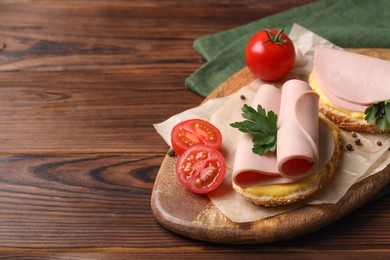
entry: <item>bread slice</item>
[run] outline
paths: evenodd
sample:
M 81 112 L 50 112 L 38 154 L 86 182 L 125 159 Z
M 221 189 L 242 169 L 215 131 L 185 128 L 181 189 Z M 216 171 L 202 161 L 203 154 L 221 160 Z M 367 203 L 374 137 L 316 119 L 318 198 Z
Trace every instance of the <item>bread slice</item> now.
M 307 177 L 299 182 L 302 183 L 306 183 L 302 189 L 290 192 L 282 196 L 272 196 L 265 194 L 253 194 L 233 183 L 233 188 L 245 198 L 255 204 L 267 207 L 273 207 L 287 205 L 313 197 L 321 190 L 330 184 L 333 179 L 339 164 L 343 147 L 339 128 L 322 114 L 320 114 L 320 118 L 325 122 L 332 132 L 333 137 L 335 144 L 335 148 L 331 158 L 323 168 L 322 168 L 312 176 Z M 290 183 L 288 184 L 283 184 L 263 186 L 271 188 L 284 189 L 288 190 L 291 185 L 296 185 L 296 183 Z M 307 182 L 307 178 L 312 178 L 310 182 Z
M 356 118 L 349 115 L 341 111 L 327 105 L 320 99 L 319 107 L 319 111 L 322 113 L 339 127 L 346 130 L 351 131 L 361 132 L 376 133 L 390 132 L 389 128 L 385 129 L 385 131 L 381 131 L 377 125 L 368 123 L 362 118 Z

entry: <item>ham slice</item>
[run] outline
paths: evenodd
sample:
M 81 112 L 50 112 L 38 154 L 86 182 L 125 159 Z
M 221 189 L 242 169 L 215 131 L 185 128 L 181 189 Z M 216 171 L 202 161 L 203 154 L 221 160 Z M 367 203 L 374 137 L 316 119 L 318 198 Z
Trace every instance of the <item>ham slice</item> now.
M 299 179 L 311 174 L 318 164 L 318 106 L 319 96 L 304 82 L 300 80 L 290 80 L 283 85 L 283 89 L 281 97 L 281 107 L 278 114 L 277 153 L 277 163 L 280 174 L 285 177 Z
M 281 90 L 269 84 L 265 84 L 260 87 L 253 100 L 251 106 L 256 108 L 259 103 L 267 111 L 271 110 L 278 114 L 277 153 L 270 152 L 265 155 L 257 155 L 252 152 L 252 136 L 249 134 L 241 133 L 238 143 L 233 168 L 233 182 L 241 187 L 247 187 L 273 184 L 292 183 L 315 172 L 318 168 L 323 166 L 331 157 L 333 153 L 334 146 L 331 133 L 328 127 L 322 122 L 319 127 L 318 110 L 318 101 L 319 97 L 305 82 L 298 80 L 290 80 L 284 84 Z M 322 150 L 318 150 L 319 144 L 319 134 L 324 142 L 329 142 L 329 144 L 322 144 Z
M 252 139 L 253 137 L 249 134 L 241 133 L 238 142 L 234 162 L 233 170 L 234 180 L 242 186 L 253 185 L 261 183 L 265 183 L 278 181 L 285 182 L 278 173 L 278 171 L 275 153 L 271 152 L 262 156 L 255 154 L 252 151 L 253 144 Z M 279 111 L 281 93 L 280 89 L 268 84 L 264 84 L 259 89 L 252 101 L 251 106 L 256 108 L 258 104 L 261 104 L 263 108 L 267 111 L 271 110 L 275 112 Z
M 323 92 L 326 97 L 335 105 L 350 110 L 363 112 L 367 106 L 373 103 L 390 99 L 390 92 L 388 86 L 390 86 L 390 62 L 380 59 L 344 51 L 326 48 L 317 48 L 314 57 L 314 78 L 317 85 Z

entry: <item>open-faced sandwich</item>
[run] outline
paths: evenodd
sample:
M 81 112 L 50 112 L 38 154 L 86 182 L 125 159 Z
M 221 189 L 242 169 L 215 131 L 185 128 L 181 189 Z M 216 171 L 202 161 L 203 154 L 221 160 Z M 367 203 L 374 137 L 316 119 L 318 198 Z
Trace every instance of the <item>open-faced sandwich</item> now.
M 390 132 L 390 62 L 385 60 L 345 51 L 326 48 L 317 48 L 315 52 L 313 70 L 310 76 L 309 83 L 312 88 L 320 95 L 320 111 L 341 128 L 352 131 L 358 131 L 375 133 L 384 132 Z
M 266 83 L 260 87 L 250 106 L 243 106 L 243 117 L 248 120 L 231 124 L 242 131 L 238 143 L 233 169 L 233 188 L 247 199 L 258 205 L 269 206 L 285 205 L 312 197 L 319 191 L 330 183 L 333 178 L 339 163 L 342 148 L 340 135 L 338 127 L 318 112 L 319 95 L 310 88 L 308 84 L 300 80 L 289 80 L 280 89 Z

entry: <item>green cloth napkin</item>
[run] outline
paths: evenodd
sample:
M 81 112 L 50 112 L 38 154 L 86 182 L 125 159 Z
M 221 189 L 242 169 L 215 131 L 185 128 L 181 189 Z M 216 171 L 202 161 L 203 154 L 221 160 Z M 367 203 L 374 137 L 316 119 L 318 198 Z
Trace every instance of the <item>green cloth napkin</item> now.
M 187 87 L 202 96 L 206 96 L 213 90 L 236 72 L 245 66 L 244 55 L 245 46 L 252 35 L 262 29 L 271 28 L 285 28 L 286 33 L 290 30 L 293 23 L 297 23 L 341 47 L 348 48 L 390 48 L 390 0 L 371 1 L 367 0 L 324 0 L 292 9 L 288 11 L 269 16 L 245 25 L 225 31 L 203 37 L 195 40 L 194 47 L 207 61 L 203 66 L 186 79 L 185 83 Z
M 197 39 L 194 43 L 194 47 L 207 61 L 203 66 L 186 79 L 185 83 L 188 88 L 203 96 L 207 96 L 214 89 L 235 73 L 245 66 L 244 55 L 245 46 L 252 35 L 262 29 L 271 28 L 284 28 L 287 33 L 295 22 L 343 48 L 390 48 L 390 0 L 371 1 L 367 0 L 324 0 L 292 9 L 288 11 L 269 16 L 245 25 Z M 390 193 L 390 184 L 375 198 L 383 197 Z

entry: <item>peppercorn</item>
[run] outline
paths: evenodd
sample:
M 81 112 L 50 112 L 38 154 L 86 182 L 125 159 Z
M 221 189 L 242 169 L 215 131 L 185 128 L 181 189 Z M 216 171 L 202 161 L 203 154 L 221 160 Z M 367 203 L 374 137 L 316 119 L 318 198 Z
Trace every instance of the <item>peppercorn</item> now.
M 357 137 L 357 133 L 355 132 L 353 132 L 351 133 L 352 137 L 356 138 Z
M 172 149 L 168 149 L 170 150 L 166 153 L 171 157 L 175 156 L 175 151 Z
M 353 151 L 353 147 L 352 144 L 348 144 L 347 143 L 346 148 L 348 151 Z
M 362 144 L 360 139 L 358 137 L 355 141 L 356 146 L 357 145 L 361 145 Z
M 382 146 L 382 142 L 381 141 L 377 141 L 376 143 L 378 146 Z
M 246 100 L 246 97 L 244 95 L 240 95 L 240 99 L 242 100 Z

